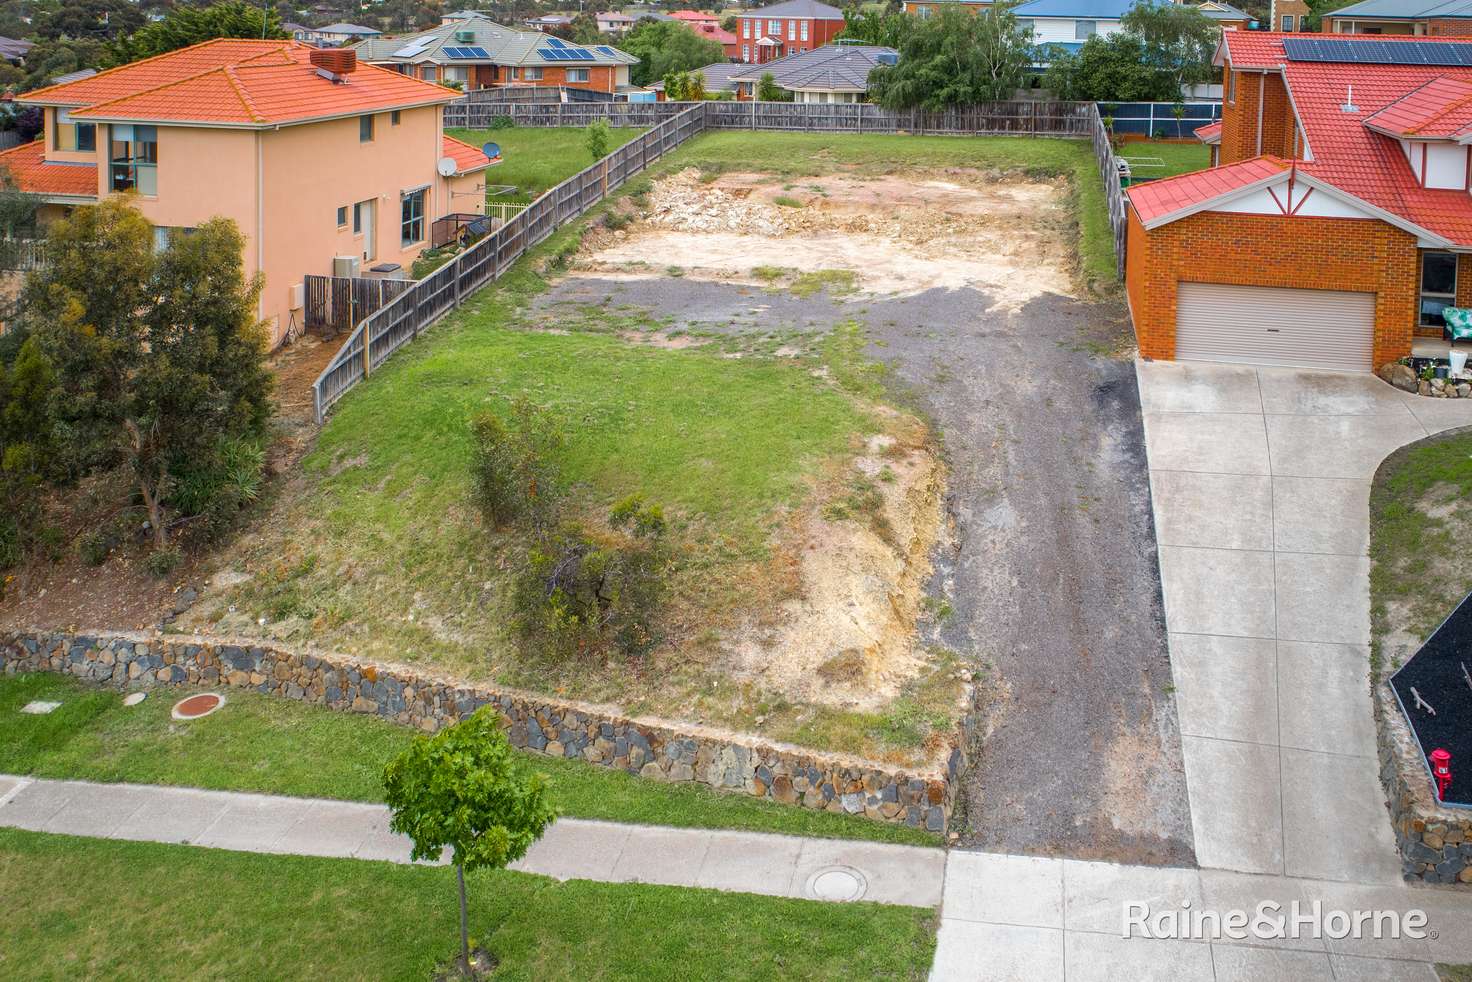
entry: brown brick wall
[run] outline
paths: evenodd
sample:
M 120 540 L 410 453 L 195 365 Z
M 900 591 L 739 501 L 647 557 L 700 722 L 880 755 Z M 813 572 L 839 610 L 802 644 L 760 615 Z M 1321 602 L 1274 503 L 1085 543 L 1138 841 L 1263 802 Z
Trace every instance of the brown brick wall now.
M 1236 98 L 1230 102 L 1224 100 L 1220 163 L 1225 164 L 1253 158 L 1261 153 L 1287 157 L 1298 157 L 1296 122 L 1286 88 L 1281 75 L 1238 72 Z M 1260 149 L 1257 137 L 1259 98 L 1263 103 L 1261 116 L 1263 133 Z M 1224 69 L 1223 85 L 1227 82 Z
M 1376 366 L 1409 354 L 1415 319 L 1418 262 L 1415 237 L 1388 224 L 1369 220 L 1214 213 L 1201 213 L 1146 232 L 1131 211 L 1126 274 L 1127 290 L 1141 355 L 1164 360 L 1174 359 L 1177 285 L 1180 280 L 1292 288 L 1362 290 L 1377 293 L 1373 362 Z
M 1472 36 L 1472 20 L 1466 19 L 1450 19 L 1446 20 L 1432 20 L 1427 23 L 1427 34 L 1434 36 L 1450 36 L 1461 37 Z

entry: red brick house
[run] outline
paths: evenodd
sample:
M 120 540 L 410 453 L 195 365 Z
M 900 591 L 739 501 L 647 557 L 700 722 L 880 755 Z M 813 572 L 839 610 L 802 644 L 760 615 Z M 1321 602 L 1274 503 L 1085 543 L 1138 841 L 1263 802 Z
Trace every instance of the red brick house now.
M 1216 141 L 1214 168 L 1129 188 L 1125 284 L 1142 356 L 1367 370 L 1411 353 L 1413 336 L 1442 334 L 1442 308 L 1472 303 L 1472 42 L 1226 31 L 1217 53 L 1225 91 L 1222 123 L 1198 132 L 1206 142 Z
M 1323 18 L 1325 33 L 1346 34 L 1441 36 L 1472 36 L 1472 4 L 1465 0 L 1364 0 L 1326 14 Z
M 843 30 L 845 23 L 841 9 L 813 0 L 789 0 L 739 15 L 736 33 L 740 46 L 738 56 L 740 62 L 762 64 L 788 55 L 810 51 L 831 41 Z

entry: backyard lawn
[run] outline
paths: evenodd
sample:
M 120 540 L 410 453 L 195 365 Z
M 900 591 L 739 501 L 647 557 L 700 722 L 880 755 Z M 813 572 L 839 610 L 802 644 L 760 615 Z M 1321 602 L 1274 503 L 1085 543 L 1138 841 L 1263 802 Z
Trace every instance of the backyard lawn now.
M 230 691 L 223 710 L 183 725 L 170 720 L 170 708 L 188 690 L 159 688 L 137 707 L 123 707 L 120 692 L 47 672 L 0 677 L 0 773 L 56 778 L 169 785 L 363 801 L 382 801 L 382 768 L 415 734 L 411 729 L 372 717 L 345 713 L 245 691 Z M 661 784 L 582 762 L 524 753 L 523 762 L 546 775 L 561 813 L 571 817 L 684 827 L 725 828 L 819 837 L 864 839 L 920 845 L 938 845 L 937 835 L 856 817 L 780 805 L 690 784 Z M 48 715 L 21 714 L 19 708 L 32 700 L 60 701 L 62 706 Z
M 585 143 L 585 132 L 578 128 L 513 127 L 487 130 L 452 129 L 446 134 L 478 147 L 489 141 L 501 147 L 502 163 L 485 172 L 487 184 L 516 186 L 520 194 L 533 198 L 593 163 Z M 609 130 L 609 150 L 614 149 L 645 131 L 637 128 L 618 128 Z
M 0 828 L 0 972 L 11 978 L 214 979 L 428 979 L 452 958 L 458 944 L 455 878 L 451 868 L 241 853 L 183 846 L 77 838 Z M 471 943 L 490 951 L 499 963 L 495 979 L 924 979 L 934 951 L 933 911 L 868 904 L 833 904 L 671 887 L 552 880 L 508 871 L 467 874 Z

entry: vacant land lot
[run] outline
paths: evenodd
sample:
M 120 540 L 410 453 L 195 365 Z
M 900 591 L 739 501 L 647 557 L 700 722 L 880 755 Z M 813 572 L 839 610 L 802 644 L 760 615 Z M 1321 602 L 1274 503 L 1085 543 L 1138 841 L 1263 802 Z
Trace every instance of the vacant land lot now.
M 0 922 L 0 967 L 11 978 L 238 979 L 242 978 L 427 979 L 456 951 L 458 914 L 454 872 L 446 867 L 404 866 L 376 862 L 237 853 L 184 846 L 100 840 L 0 829 L 0 897 L 7 915 Z M 564 882 L 512 872 L 467 873 L 471 941 L 498 959 L 497 979 L 749 979 L 924 978 L 934 951 L 933 912 L 868 904 L 832 904 L 657 886 Z

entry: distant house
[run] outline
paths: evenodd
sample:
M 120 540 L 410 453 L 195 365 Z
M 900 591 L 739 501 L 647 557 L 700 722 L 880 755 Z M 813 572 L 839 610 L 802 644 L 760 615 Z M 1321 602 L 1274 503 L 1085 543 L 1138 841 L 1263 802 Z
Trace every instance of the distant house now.
M 1277 32 L 1299 32 L 1308 30 L 1307 21 L 1311 11 L 1305 0 L 1270 0 L 1269 8 L 1268 29 Z
M 736 84 L 738 100 L 755 99 L 758 84 L 764 75 L 771 74 L 776 85 L 791 94 L 797 103 L 856 103 L 866 101 L 869 74 L 876 66 L 896 64 L 898 57 L 896 50 L 886 47 L 851 44 L 830 44 L 812 51 L 802 52 L 756 66 L 739 66 L 745 69 L 732 75 L 730 80 Z
M 1366 0 L 1323 15 L 1324 33 L 1349 34 L 1435 36 L 1466 36 L 1472 32 L 1472 0 Z
M 570 27 L 575 19 L 571 15 L 551 14 L 526 19 L 521 23 L 539 32 L 545 33 Z
M 514 83 L 582 88 L 611 94 L 629 88 L 629 67 L 639 59 L 609 45 L 580 46 L 542 33 L 506 27 L 481 16 L 459 18 L 415 35 L 366 41 L 356 47 L 361 59 L 426 81 L 457 84 L 467 90 Z
M 733 80 L 733 76 L 749 70 L 750 66 L 738 63 L 718 62 L 697 70 L 703 75 L 705 91 L 712 94 L 737 93 L 737 83 Z M 654 83 L 649 87 L 656 93 L 657 101 L 666 101 L 663 80 Z
M 1027 0 L 1012 9 L 1022 27 L 1031 29 L 1035 44 L 1040 47 L 1054 45 L 1076 53 L 1091 36 L 1099 35 L 1106 36 L 1121 30 L 1121 18 L 1134 4 L 1135 0 Z M 1040 54 L 1035 64 L 1039 67 L 1046 67 L 1046 58 Z
M 308 41 L 313 29 L 299 23 L 287 21 L 282 23 L 282 29 L 289 34 L 294 40 L 303 41 Z
M 10 64 L 20 64 L 33 46 L 33 42 L 26 40 L 18 40 L 0 36 L 0 57 Z
M 325 45 L 340 45 L 382 36 L 382 32 L 372 28 L 346 23 L 335 23 L 319 28 L 309 29 L 307 36 L 299 40 Z
M 975 12 L 987 9 L 993 5 L 992 0 L 905 0 L 903 7 L 905 13 L 923 19 L 936 15 L 948 7 L 959 7 Z
M 604 34 L 623 35 L 635 24 L 635 18 L 629 15 L 615 11 L 599 12 L 595 16 L 598 31 Z
M 843 29 L 845 22 L 842 10 L 814 0 L 789 0 L 778 4 L 738 15 L 739 59 L 746 63 L 764 64 L 794 54 L 811 51 L 833 40 Z
M 1214 21 L 1224 29 L 1233 29 L 1246 30 L 1256 23 L 1255 19 L 1247 12 L 1220 0 L 1207 0 L 1201 3 L 1186 3 L 1185 5 L 1192 6 L 1205 16 Z
M 689 10 L 672 11 L 669 16 L 673 19 L 693 25 L 706 25 L 716 27 L 720 27 L 720 18 L 716 15 L 708 12 Z

